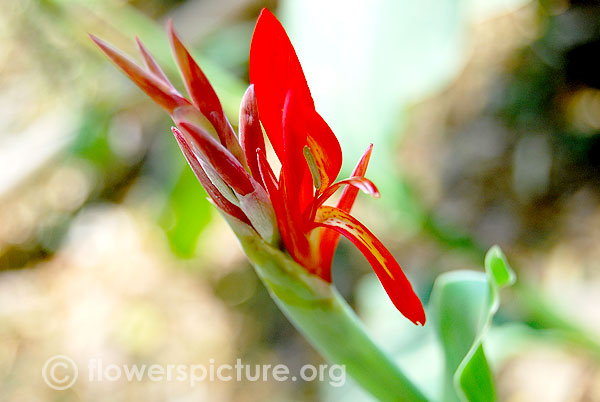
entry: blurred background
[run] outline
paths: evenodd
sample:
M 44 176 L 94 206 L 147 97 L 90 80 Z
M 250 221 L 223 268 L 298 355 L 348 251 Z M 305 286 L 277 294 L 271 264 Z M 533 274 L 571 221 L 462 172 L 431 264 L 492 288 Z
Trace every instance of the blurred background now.
M 502 305 L 486 342 L 501 401 L 600 401 L 600 2 L 579 0 L 442 0 L 408 1 L 106 0 L 19 0 L 0 2 L 0 401 L 370 401 L 350 383 L 338 389 L 319 382 L 204 382 L 193 387 L 178 382 L 91 382 L 80 379 L 70 390 L 56 391 L 44 384 L 39 371 L 48 357 L 64 353 L 84 368 L 91 357 L 118 364 L 207 364 L 211 358 L 218 363 L 285 364 L 294 369 L 324 362 L 278 311 L 246 260 L 228 226 L 209 203 L 171 136 L 169 118 L 114 67 L 86 37 L 89 31 L 134 55 L 134 35 L 138 35 L 181 88 L 163 26 L 170 17 L 215 87 L 233 124 L 248 80 L 248 51 L 254 24 L 262 7 L 269 7 L 282 21 L 296 47 L 319 111 L 335 130 L 345 155 L 344 174 L 349 172 L 368 143 L 376 144 L 368 175 L 381 189 L 380 201 L 360 196 L 355 213 L 392 251 L 426 302 L 436 275 L 454 269 L 482 270 L 485 249 L 499 243 L 517 273 L 518 283 L 502 293 Z M 432 331 L 412 328 L 392 306 L 359 251 L 342 241 L 334 265 L 334 282 L 367 324 L 371 333 L 433 396 L 439 383 L 440 352 L 434 347 Z

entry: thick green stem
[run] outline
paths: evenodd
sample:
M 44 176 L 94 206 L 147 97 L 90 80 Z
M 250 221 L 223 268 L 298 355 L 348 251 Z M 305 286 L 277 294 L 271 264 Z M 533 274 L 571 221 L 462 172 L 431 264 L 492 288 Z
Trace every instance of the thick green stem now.
M 293 324 L 326 359 L 335 364 L 344 365 L 347 373 L 359 384 L 379 400 L 387 402 L 399 401 L 418 402 L 427 400 L 417 387 L 404 375 L 398 367 L 369 337 L 353 311 L 332 285 L 313 275 L 308 274 L 305 269 L 296 263 L 288 256 L 267 244 L 245 225 L 229 220 L 252 264 L 276 303 Z
M 343 299 L 333 287 L 329 286 L 330 296 L 308 307 L 286 303 L 273 292 L 271 294 L 278 305 L 288 318 L 297 328 L 325 358 L 337 364 L 345 365 L 347 373 L 366 390 L 382 401 L 427 401 L 421 393 L 388 357 L 377 347 L 366 333 L 354 313 Z M 256 267 L 259 272 L 264 268 Z

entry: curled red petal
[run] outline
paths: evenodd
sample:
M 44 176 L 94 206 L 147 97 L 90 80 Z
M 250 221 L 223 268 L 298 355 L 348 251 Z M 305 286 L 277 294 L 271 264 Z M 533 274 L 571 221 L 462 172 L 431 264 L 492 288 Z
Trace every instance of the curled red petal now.
M 141 89 L 156 102 L 171 114 L 176 107 L 189 105 L 188 101 L 171 88 L 160 78 L 151 73 L 144 70 L 122 53 L 107 43 L 90 34 L 89 36 L 112 61 Z
M 246 216 L 240 208 L 232 203 L 223 196 L 210 180 L 202 167 L 200 162 L 194 153 L 189 143 L 181 132 L 176 127 L 172 127 L 172 131 L 188 163 L 196 176 L 210 197 L 218 207 L 226 213 L 240 220 L 245 223 L 250 225 L 250 222 Z
M 192 137 L 205 159 L 219 174 L 226 183 L 239 194 L 245 195 L 254 191 L 255 187 L 248 173 L 236 158 L 222 145 L 203 129 L 195 125 L 181 121 L 180 125 L 183 130 Z
M 363 176 L 354 176 L 349 178 L 339 181 L 328 187 L 323 193 L 316 201 L 315 210 L 320 206 L 329 198 L 340 188 L 344 186 L 354 187 L 356 191 L 360 190 L 367 194 L 368 194 L 375 198 L 379 198 L 380 194 L 375 184 L 368 179 Z
M 352 242 L 363 254 L 371 265 L 391 300 L 398 310 L 407 318 L 414 323 L 424 325 L 426 318 L 422 304 L 396 260 L 380 241 L 362 224 L 346 212 L 336 208 L 322 205 L 317 211 L 315 224 L 321 226 L 338 231 Z
M 243 96 L 240 109 L 239 126 L 240 142 L 252 176 L 261 183 L 261 174 L 258 163 L 257 154 L 257 150 L 265 150 L 265 144 L 262 129 L 260 124 L 253 85 L 250 85 Z
M 332 230 L 322 230 L 318 240 L 320 256 L 320 262 L 321 270 L 325 272 L 330 271 L 336 248 L 339 242 L 340 234 Z M 348 186 L 344 188 L 337 204 L 337 208 L 348 213 L 350 212 L 358 195 L 359 189 L 353 186 Z M 351 174 L 355 177 L 365 175 L 372 152 L 373 144 L 370 144 L 366 151 L 365 151 Z
M 175 32 L 171 20 L 168 23 L 168 32 L 173 53 L 184 81 L 185 86 L 193 102 L 207 119 L 211 122 L 217 133 L 222 144 L 243 164 L 245 164 L 245 160 L 239 143 L 236 137 L 232 127 L 224 113 L 221 103 L 214 89 L 206 76 L 185 47 Z

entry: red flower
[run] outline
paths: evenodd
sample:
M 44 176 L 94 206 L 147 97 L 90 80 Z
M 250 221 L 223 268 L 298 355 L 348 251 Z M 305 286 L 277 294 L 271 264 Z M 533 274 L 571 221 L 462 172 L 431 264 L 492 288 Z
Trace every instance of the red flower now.
M 214 89 L 176 35 L 170 23 L 168 29 L 174 54 L 192 102 L 180 95 L 142 44 L 137 40 L 147 68 L 142 69 L 122 54 L 97 38 L 91 37 L 109 57 L 143 90 L 169 112 L 179 129 L 174 127 L 173 132 L 189 164 L 215 204 L 224 212 L 251 226 L 268 242 L 276 244 L 280 233 L 284 248 L 293 258 L 310 272 L 331 283 L 332 259 L 341 234 L 358 247 L 370 263 L 393 303 L 403 315 L 415 323 L 425 324 L 425 314 L 421 303 L 399 265 L 391 254 L 373 234 L 349 213 L 360 190 L 379 198 L 378 190 L 372 182 L 364 177 L 373 147 L 368 147 L 349 178 L 335 183 L 342 164 L 342 152 L 336 137 L 322 117 L 316 112 L 311 94 L 294 49 L 281 24 L 267 9 L 261 12 L 253 35 L 250 54 L 250 85 L 242 101 L 239 125 L 239 142 L 225 115 Z M 265 156 L 265 145 L 261 123 L 282 165 L 279 177 L 274 174 Z M 342 186 L 345 186 L 336 207 L 323 205 Z M 204 129 L 206 119 L 214 131 L 212 135 Z

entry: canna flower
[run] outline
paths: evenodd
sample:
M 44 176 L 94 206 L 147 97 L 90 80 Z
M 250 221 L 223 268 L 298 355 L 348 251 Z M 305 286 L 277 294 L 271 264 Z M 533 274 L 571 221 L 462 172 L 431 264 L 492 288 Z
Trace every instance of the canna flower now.
M 234 131 L 211 84 L 180 40 L 169 21 L 168 33 L 174 56 L 191 99 L 187 99 L 178 92 L 140 41 L 136 39 L 145 65 L 144 69 L 103 41 L 91 35 L 92 40 L 147 94 L 169 113 L 176 125 L 172 131 L 186 159 L 213 202 L 223 213 L 255 230 L 265 241 L 284 250 L 307 271 L 330 283 L 332 261 L 341 234 L 351 241 L 366 257 L 396 308 L 414 324 L 425 324 L 425 315 L 421 302 L 394 257 L 372 233 L 350 213 L 359 191 L 379 198 L 378 188 L 365 176 L 373 145 L 367 148 L 349 178 L 336 182 L 342 163 L 342 152 L 338 140 L 326 122 L 317 112 L 301 66 L 285 30 L 273 14 L 264 9 L 259 16 L 252 39 L 250 54 L 250 85 L 242 100 L 239 119 L 239 139 Z M 281 171 L 276 175 L 267 159 L 263 128 L 281 164 Z M 336 206 L 325 205 L 326 201 L 341 188 L 342 193 Z

